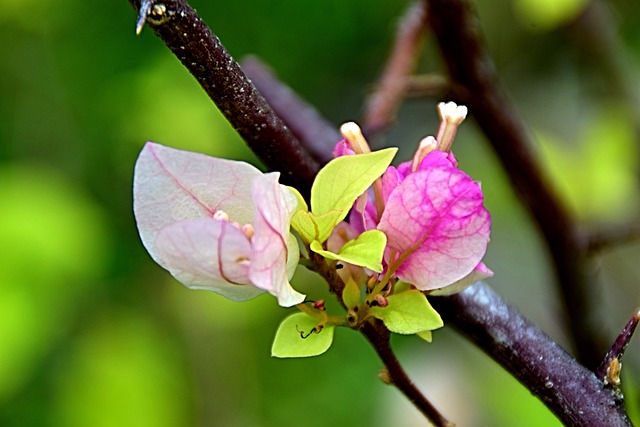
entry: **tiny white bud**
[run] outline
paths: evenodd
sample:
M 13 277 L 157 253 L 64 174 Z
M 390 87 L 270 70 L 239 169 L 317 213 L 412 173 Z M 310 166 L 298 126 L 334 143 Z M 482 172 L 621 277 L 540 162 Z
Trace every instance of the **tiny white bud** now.
M 242 224 L 241 230 L 246 237 L 250 239 L 253 237 L 254 233 L 254 228 L 252 224 L 244 224 L 243 226 Z
M 213 219 L 217 220 L 224 221 L 228 222 L 230 218 L 228 214 L 225 212 L 221 210 L 217 210 L 213 215 Z

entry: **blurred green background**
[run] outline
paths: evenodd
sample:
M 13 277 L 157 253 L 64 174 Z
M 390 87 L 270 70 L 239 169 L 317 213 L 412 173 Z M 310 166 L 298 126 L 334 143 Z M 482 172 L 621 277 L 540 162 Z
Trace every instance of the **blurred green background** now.
M 363 338 L 350 330 L 338 330 L 333 347 L 324 356 L 299 360 L 272 360 L 269 346 L 278 323 L 287 313 L 268 295 L 240 305 L 208 292 L 187 290 L 151 261 L 138 239 L 131 209 L 132 170 L 137 154 L 146 140 L 218 156 L 255 160 L 188 73 L 147 27 L 139 38 L 134 35 L 135 14 L 126 1 L 92 2 L 76 0 L 0 0 L 0 269 L 0 426 L 422 426 L 421 417 L 396 391 L 376 379 L 381 364 Z M 603 32 L 575 19 L 586 8 L 584 0 L 486 0 L 477 4 L 490 48 L 504 82 L 538 139 L 538 152 L 571 208 L 584 224 L 614 224 L 640 218 L 639 185 L 640 10 L 630 1 L 599 2 L 609 16 Z M 338 1 L 192 1 L 235 58 L 254 53 L 270 64 L 280 77 L 336 124 L 359 117 L 364 99 L 382 68 L 399 16 L 409 2 Z M 416 338 L 395 337 L 399 357 L 429 398 L 460 426 L 551 426 L 559 423 L 522 387 L 451 329 L 443 328 L 429 345 Z M 482 183 L 495 223 L 486 262 L 496 273 L 490 284 L 560 343 L 567 343 L 560 321 L 560 307 L 542 245 L 487 145 L 470 120 L 462 128 L 454 148 L 463 168 Z M 640 244 L 622 245 L 599 256 L 593 273 L 597 278 L 602 327 L 612 338 L 640 304 Z M 399 160 L 407 160 L 420 137 L 436 131 L 435 99 L 407 100 L 386 143 L 403 146 Z M 623 378 L 631 413 L 639 423 L 640 340 L 634 340 L 624 360 Z M 314 298 L 327 297 L 320 281 L 300 270 L 295 283 Z M 432 39 L 428 38 L 420 71 L 433 72 L 442 69 Z

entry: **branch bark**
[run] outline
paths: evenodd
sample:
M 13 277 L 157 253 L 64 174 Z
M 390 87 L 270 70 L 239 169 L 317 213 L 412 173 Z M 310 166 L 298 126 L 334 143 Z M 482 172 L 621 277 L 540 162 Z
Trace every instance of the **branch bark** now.
M 507 370 L 541 400 L 566 425 L 588 427 L 615 426 L 631 426 L 622 405 L 613 390 L 606 388 L 594 373 L 577 363 L 573 358 L 541 331 L 522 316 L 486 285 L 479 282 L 461 293 L 450 297 L 430 298 L 431 303 L 442 316 L 445 322 L 453 325 Z

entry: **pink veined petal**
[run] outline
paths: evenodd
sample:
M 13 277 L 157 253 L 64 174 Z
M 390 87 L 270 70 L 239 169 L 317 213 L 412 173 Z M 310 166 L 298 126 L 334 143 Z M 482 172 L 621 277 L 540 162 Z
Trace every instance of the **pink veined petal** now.
M 457 162 L 455 158 L 451 152 L 444 152 L 437 150 L 435 150 L 424 157 L 424 159 L 420 163 L 418 170 L 427 169 L 437 167 L 452 167 L 457 168 Z
M 413 284 L 420 290 L 428 290 L 441 288 L 461 279 L 472 271 L 484 255 L 489 238 L 490 226 L 490 215 L 483 205 L 483 196 L 479 185 L 463 172 L 453 168 L 447 160 L 449 167 L 433 167 L 416 171 L 408 176 L 390 196 L 378 228 L 388 236 L 387 248 L 395 250 L 398 256 L 406 257 L 396 271 L 397 276 L 402 280 Z M 394 260 L 388 259 L 390 251 L 387 251 L 387 261 L 390 266 Z
M 493 276 L 494 274 L 491 270 L 487 268 L 485 264 L 480 262 L 471 273 L 454 283 L 443 288 L 437 289 L 429 292 L 429 295 L 440 296 L 452 295 L 461 292 L 468 287 L 477 282 Z
M 382 186 L 382 191 L 383 199 L 385 206 L 389 197 L 393 190 L 398 187 L 405 177 L 394 166 L 390 166 L 382 176 L 381 180 Z
M 134 174 L 134 212 L 141 239 L 153 259 L 159 262 L 153 244 L 159 231 L 166 226 L 181 220 L 198 218 L 211 216 L 216 210 L 223 210 L 232 215 L 234 221 L 249 223 L 253 222 L 254 208 L 251 193 L 250 183 L 253 177 L 261 175 L 260 171 L 247 163 L 209 157 L 201 154 L 183 151 L 148 142 L 142 150 L 136 163 Z
M 293 194 L 278 184 L 279 173 L 271 173 L 254 178 L 252 184 L 252 192 L 256 208 L 254 223 L 254 234 L 252 238 L 252 250 L 249 274 L 249 279 L 253 285 L 269 292 L 277 297 L 280 305 L 287 307 L 303 302 L 305 295 L 299 293 L 290 286 L 287 270 L 287 261 L 290 256 L 299 256 L 299 254 L 289 254 L 288 242 L 290 231 L 290 218 L 296 206 L 292 201 Z
M 166 269 L 179 281 L 189 288 L 209 290 L 236 301 L 244 301 L 259 295 L 263 291 L 251 285 L 249 279 L 249 258 L 251 254 L 251 245 L 248 238 L 237 227 L 230 223 L 209 218 L 190 219 L 174 223 L 162 229 L 154 242 L 155 250 L 161 260 L 159 264 Z

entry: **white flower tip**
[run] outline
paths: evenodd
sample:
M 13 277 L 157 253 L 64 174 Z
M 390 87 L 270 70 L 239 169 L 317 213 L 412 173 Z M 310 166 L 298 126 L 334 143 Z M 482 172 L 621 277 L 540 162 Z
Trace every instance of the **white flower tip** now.
M 427 136 L 420 141 L 418 150 L 427 154 L 435 150 L 437 146 L 437 142 L 434 136 Z
M 427 136 L 420 141 L 418 149 L 414 155 L 412 163 L 412 171 L 416 171 L 419 167 L 423 159 L 430 153 L 436 150 L 438 144 L 436 139 L 432 136 Z
M 344 138 L 350 141 L 359 137 L 362 136 L 361 128 L 354 122 L 346 122 L 340 126 L 340 131 Z
M 455 102 L 450 102 L 446 103 L 440 102 L 437 107 L 441 120 L 447 123 L 447 124 L 458 125 L 465 119 L 468 113 L 467 107 L 462 105 L 458 106 Z
M 359 154 L 367 153 L 371 151 L 369 146 L 362 132 L 360 127 L 354 122 L 346 122 L 340 127 L 340 131 L 342 135 L 350 144 L 353 151 Z

